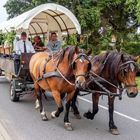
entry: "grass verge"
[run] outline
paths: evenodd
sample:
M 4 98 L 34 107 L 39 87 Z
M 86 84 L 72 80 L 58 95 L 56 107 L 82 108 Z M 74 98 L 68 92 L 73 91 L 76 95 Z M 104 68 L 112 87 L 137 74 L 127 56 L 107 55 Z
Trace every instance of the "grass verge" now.
M 138 85 L 138 89 L 140 90 L 140 77 L 138 77 L 137 76 L 136 81 Z

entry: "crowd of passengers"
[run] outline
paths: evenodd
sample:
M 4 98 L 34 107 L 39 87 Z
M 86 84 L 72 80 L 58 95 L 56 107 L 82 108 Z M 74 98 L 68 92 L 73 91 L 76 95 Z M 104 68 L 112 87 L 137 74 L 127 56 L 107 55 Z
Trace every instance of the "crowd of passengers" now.
M 28 39 L 26 32 L 22 32 L 20 38 L 16 37 L 13 43 L 14 49 L 14 51 L 15 53 L 20 55 L 22 53 L 33 53 L 43 51 L 53 51 L 51 52 L 59 51 L 61 48 L 61 43 L 59 40 L 58 42 L 57 35 L 55 32 L 51 33 L 49 41 L 47 45 L 45 47 L 45 45 L 41 39 L 41 37 L 39 36 L 35 36 L 33 40 L 33 44 L 30 40 L 31 39 Z

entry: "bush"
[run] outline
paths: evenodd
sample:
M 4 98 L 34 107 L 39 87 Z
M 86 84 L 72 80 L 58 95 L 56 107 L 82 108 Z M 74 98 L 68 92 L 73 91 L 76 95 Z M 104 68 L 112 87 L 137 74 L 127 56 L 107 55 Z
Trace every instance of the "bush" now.
M 136 55 L 140 55 L 140 42 L 132 42 L 128 43 L 122 46 L 122 50 L 127 53 L 133 55 L 138 56 Z

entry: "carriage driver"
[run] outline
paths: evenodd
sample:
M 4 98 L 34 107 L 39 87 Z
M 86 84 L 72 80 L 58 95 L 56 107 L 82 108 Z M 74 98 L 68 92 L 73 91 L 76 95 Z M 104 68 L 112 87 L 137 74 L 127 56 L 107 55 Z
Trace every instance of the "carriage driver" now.
M 54 51 L 52 52 L 58 51 L 63 48 L 61 48 L 61 43 L 59 40 L 58 42 L 57 35 L 54 31 L 52 34 L 51 32 L 50 40 L 47 45 L 47 49 L 49 49 L 49 51 Z
M 26 32 L 22 32 L 21 35 L 21 36 L 20 40 L 16 42 L 15 46 L 15 50 L 14 50 L 16 54 L 14 56 L 15 72 L 17 76 L 18 75 L 20 63 L 20 57 L 21 53 L 35 53 L 34 47 L 33 47 L 31 42 L 27 39 L 27 35 Z
M 20 39 L 16 44 L 15 49 L 15 53 L 20 55 L 22 53 L 35 53 L 34 47 L 33 47 L 31 42 L 27 39 L 27 35 L 26 32 L 22 32 L 21 34 L 21 38 Z

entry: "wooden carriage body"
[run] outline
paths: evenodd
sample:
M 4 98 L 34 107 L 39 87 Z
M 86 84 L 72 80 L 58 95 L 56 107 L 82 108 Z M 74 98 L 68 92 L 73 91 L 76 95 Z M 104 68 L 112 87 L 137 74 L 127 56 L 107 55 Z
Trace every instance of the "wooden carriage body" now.
M 34 53 L 23 53 L 19 56 L 18 57 L 19 60 L 18 60 L 13 56 L 15 55 L 12 55 L 0 54 L 0 68 L 3 72 L 4 71 L 6 77 L 10 82 L 12 79 L 13 78 L 25 78 L 26 76 L 30 76 L 29 71 L 29 62 L 33 54 Z M 19 61 L 18 72 L 16 72 L 16 68 L 15 68 L 17 64 L 16 65 L 16 61 Z

